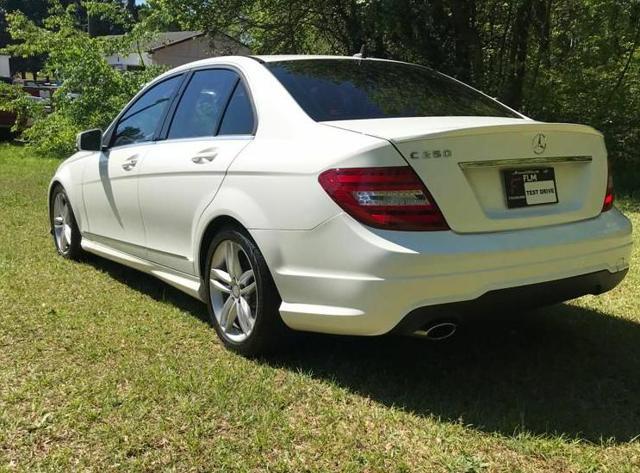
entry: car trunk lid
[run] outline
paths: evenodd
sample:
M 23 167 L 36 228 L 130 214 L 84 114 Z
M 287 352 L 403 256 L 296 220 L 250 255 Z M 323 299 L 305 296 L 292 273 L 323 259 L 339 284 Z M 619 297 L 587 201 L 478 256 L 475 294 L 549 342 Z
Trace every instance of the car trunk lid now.
M 328 125 L 385 139 L 392 143 L 421 178 L 433 196 L 453 231 L 461 233 L 504 231 L 560 224 L 596 217 L 601 212 L 607 179 L 606 151 L 602 135 L 592 128 L 580 125 L 544 123 L 523 119 L 480 117 L 427 117 L 323 122 Z

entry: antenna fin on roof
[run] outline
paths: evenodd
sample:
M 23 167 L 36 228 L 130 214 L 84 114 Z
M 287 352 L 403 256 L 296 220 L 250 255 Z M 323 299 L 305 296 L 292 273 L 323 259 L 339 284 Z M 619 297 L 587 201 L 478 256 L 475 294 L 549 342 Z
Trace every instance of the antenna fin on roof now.
M 367 57 L 366 54 L 366 44 L 363 43 L 360 49 L 360 52 L 353 55 L 353 57 L 362 59 Z

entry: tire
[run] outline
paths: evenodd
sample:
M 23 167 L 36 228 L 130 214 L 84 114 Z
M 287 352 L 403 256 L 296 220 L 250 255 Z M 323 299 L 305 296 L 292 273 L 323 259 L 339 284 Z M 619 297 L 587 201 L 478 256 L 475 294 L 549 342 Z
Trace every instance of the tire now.
M 63 187 L 59 185 L 54 188 L 51 195 L 50 210 L 50 218 L 51 232 L 55 247 L 59 255 L 67 259 L 76 260 L 80 259 L 83 253 L 81 246 L 81 235 L 68 197 Z
M 207 298 L 208 313 L 212 324 L 224 346 L 237 353 L 247 357 L 253 357 L 273 353 L 284 346 L 289 331 L 280 317 L 279 310 L 281 299 L 263 256 L 254 242 L 245 231 L 234 227 L 225 227 L 219 231 L 209 244 L 203 281 Z

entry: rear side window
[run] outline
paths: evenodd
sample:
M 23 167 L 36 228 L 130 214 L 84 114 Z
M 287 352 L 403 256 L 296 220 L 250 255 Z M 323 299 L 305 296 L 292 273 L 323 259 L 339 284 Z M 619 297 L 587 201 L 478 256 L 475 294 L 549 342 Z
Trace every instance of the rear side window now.
M 178 105 L 169 130 L 168 138 L 171 139 L 214 136 L 217 130 L 230 96 L 239 79 L 236 73 L 230 70 L 215 69 L 211 70 L 195 71 Z
M 413 65 L 369 59 L 362 60 L 342 59 L 305 59 L 298 60 L 270 62 L 265 65 L 283 85 L 310 117 L 317 121 L 410 117 L 454 116 L 482 116 L 522 118 L 497 102 L 456 81 L 427 68 Z
M 243 83 L 239 82 L 232 96 L 224 116 L 219 133 L 221 135 L 249 135 L 253 134 L 255 124 L 252 106 L 246 89 Z
M 154 139 L 155 133 L 170 103 L 173 96 L 181 82 L 183 76 L 175 76 L 160 83 L 154 86 L 142 95 L 125 113 L 118 123 L 113 140 L 112 146 L 120 146 L 150 141 Z

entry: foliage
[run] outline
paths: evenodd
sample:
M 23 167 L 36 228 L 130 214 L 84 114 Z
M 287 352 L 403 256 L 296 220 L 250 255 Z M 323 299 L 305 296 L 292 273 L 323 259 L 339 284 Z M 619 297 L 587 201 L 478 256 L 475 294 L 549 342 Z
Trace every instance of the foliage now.
M 38 26 L 42 26 L 49 13 L 50 0 L 0 0 L 0 47 L 5 47 L 11 40 L 8 29 L 6 13 L 21 12 Z M 56 0 L 58 4 L 64 6 L 75 5 L 75 14 L 78 25 L 87 29 L 91 36 L 97 36 L 111 34 L 122 34 L 125 30 L 125 25 L 117 21 L 111 21 L 111 18 L 100 15 L 92 14 L 86 6 L 77 0 Z M 17 56 L 11 58 L 11 67 L 14 74 L 18 72 L 23 75 L 27 72 L 37 73 L 43 69 L 45 57 L 41 55 L 24 57 Z M 122 9 L 122 0 L 93 0 L 95 4 L 103 5 L 107 8 L 116 9 Z M 131 0 L 126 3 L 126 12 L 133 18 L 137 18 L 139 8 Z
M 15 122 L 11 131 L 18 134 L 22 133 L 34 120 L 41 119 L 45 114 L 44 104 L 33 99 L 22 87 L 11 85 L 4 83 L 0 83 L 0 111 L 7 112 L 15 115 Z
M 7 15 L 11 37 L 16 43 L 6 48 L 12 54 L 25 56 L 36 55 L 46 55 L 45 72 L 61 81 L 62 85 L 52 96 L 52 113 L 46 116 L 34 116 L 34 126 L 24 131 L 24 136 L 36 151 L 62 156 L 72 152 L 75 141 L 73 137 L 81 130 L 91 128 L 105 128 L 142 85 L 162 71 L 157 67 L 150 67 L 140 71 L 121 72 L 110 67 L 105 58 L 109 54 L 132 51 L 136 45 L 147 34 L 142 25 L 137 25 L 131 33 L 118 40 L 90 36 L 77 26 L 77 5 L 63 6 L 59 3 L 54 3 L 49 16 L 40 27 L 20 12 L 15 12 Z M 129 19 L 122 8 L 109 4 L 86 2 L 81 5 L 95 16 L 107 17 L 113 22 L 126 23 Z M 0 106 L 11 108 L 10 104 L 0 102 Z
M 47 0 L 0 0 L 0 47 L 5 47 L 10 41 L 7 22 L 6 13 L 19 10 L 24 12 L 37 24 L 41 24 L 47 14 Z M 12 57 L 10 60 L 12 72 L 38 72 L 42 67 L 44 59 L 42 56 L 31 56 L 29 57 Z
M 150 0 L 153 9 L 169 12 L 185 27 L 213 32 L 223 30 L 240 36 L 258 53 L 354 54 L 365 43 L 371 55 L 421 63 L 468 82 L 534 118 L 549 121 L 569 121 L 589 124 L 605 132 L 611 156 L 624 162 L 640 164 L 640 1 L 633 0 L 340 0 Z
M 314 0 L 149 0 L 142 10 L 134 8 L 134 2 L 117 0 L 54 0 L 49 16 L 41 19 L 44 0 L 27 0 L 33 7 L 33 15 L 8 14 L 9 32 L 18 44 L 10 47 L 17 55 L 48 55 L 45 72 L 64 80 L 63 90 L 54 97 L 55 113 L 62 113 L 66 119 L 50 118 L 50 123 L 72 124 L 77 128 L 104 125 L 151 72 L 120 75 L 106 66 L 103 54 L 118 51 L 134 51 L 157 30 L 178 27 L 203 30 L 213 35 L 220 30 L 247 42 L 255 53 L 305 53 L 354 54 L 365 43 L 370 55 L 425 64 L 474 85 L 538 120 L 588 123 L 605 133 L 610 154 L 625 167 L 640 163 L 640 0 Z M 88 19 L 110 25 L 108 29 L 129 31 L 122 39 L 107 41 L 84 32 Z M 18 0 L 0 0 L 0 6 L 15 4 Z
M 520 79 L 514 81 L 512 76 L 497 77 L 492 71 L 501 69 L 497 58 L 479 81 L 480 86 L 509 101 L 532 117 L 543 120 L 587 123 L 604 132 L 610 154 L 619 165 L 640 164 L 640 3 L 636 0 L 622 0 L 550 1 L 531 2 L 525 15 L 531 22 L 529 29 L 522 32 L 522 54 Z M 487 18 L 503 18 L 504 28 L 509 28 L 507 17 L 494 9 Z M 507 37 L 507 42 L 518 42 L 515 36 Z M 517 84 L 517 90 L 509 92 L 509 85 Z M 529 3 L 520 1 L 521 6 Z

